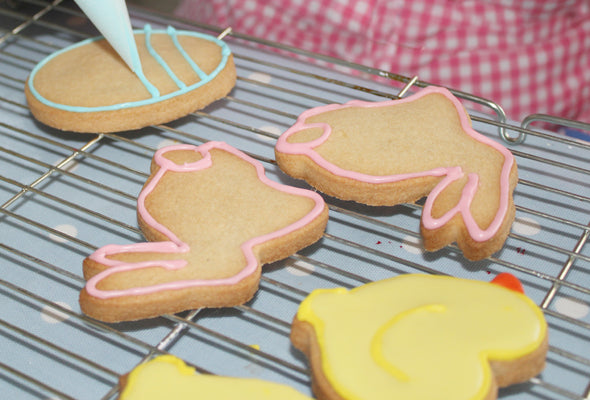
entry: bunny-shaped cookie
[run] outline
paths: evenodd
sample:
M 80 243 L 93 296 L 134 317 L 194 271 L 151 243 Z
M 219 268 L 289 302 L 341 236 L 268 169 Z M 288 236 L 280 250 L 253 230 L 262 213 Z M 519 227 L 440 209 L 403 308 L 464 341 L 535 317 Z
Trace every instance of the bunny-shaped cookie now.
M 150 176 L 138 198 L 138 219 L 140 227 L 149 242 L 124 245 L 108 245 L 99 249 L 84 261 L 84 274 L 88 281 L 79 298 L 83 312 L 95 318 L 110 322 L 147 318 L 194 308 L 232 306 L 247 302 L 257 290 L 262 264 L 282 259 L 315 242 L 322 236 L 328 217 L 327 206 L 317 193 L 276 183 L 267 179 L 262 164 L 223 142 L 209 142 L 200 146 L 179 145 L 163 148 L 155 153 Z
M 415 201 L 428 195 L 421 218 L 421 232 L 426 250 L 435 251 L 455 241 L 468 259 L 475 260 L 485 258 L 501 248 L 509 232 L 515 213 L 512 194 L 517 182 L 517 167 L 513 156 L 505 147 L 473 130 L 468 116 L 458 100 L 445 88 L 429 87 L 404 99 L 379 102 L 352 101 L 342 105 L 334 104 L 306 110 L 293 126 L 280 136 L 275 148 L 276 159 L 281 169 L 293 177 L 303 179 L 324 193 L 345 200 L 353 200 L 364 204 L 382 206 Z

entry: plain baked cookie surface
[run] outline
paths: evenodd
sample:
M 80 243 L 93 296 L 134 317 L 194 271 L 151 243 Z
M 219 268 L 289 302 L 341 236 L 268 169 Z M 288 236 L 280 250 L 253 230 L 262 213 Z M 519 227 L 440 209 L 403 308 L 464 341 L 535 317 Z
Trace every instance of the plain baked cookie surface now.
M 505 147 L 473 130 L 469 117 L 457 99 L 446 88 L 428 87 L 404 99 L 379 102 L 352 101 L 348 103 L 323 106 L 304 111 L 295 124 L 279 137 L 275 149 L 277 163 L 283 171 L 296 178 L 303 179 L 322 192 L 335 197 L 375 206 L 386 206 L 415 201 L 427 195 L 421 219 L 421 230 L 425 250 L 434 251 L 456 241 L 465 257 L 472 260 L 485 258 L 501 248 L 509 232 L 515 212 L 512 194 L 517 182 L 517 167 L 513 156 Z
M 144 30 L 135 32 L 135 38 L 144 76 L 150 84 L 141 80 L 123 61 L 104 38 L 88 39 L 50 55 L 33 69 L 25 86 L 26 98 L 33 116 L 44 124 L 63 130 L 92 133 L 114 132 L 138 129 L 146 126 L 169 122 L 202 108 L 228 94 L 235 85 L 236 73 L 230 48 L 223 42 L 211 36 L 189 31 L 177 31 L 172 28 L 165 30 L 153 30 L 147 26 Z M 157 91 L 150 91 L 151 84 Z
M 139 226 L 149 242 L 121 245 L 108 245 L 100 248 L 83 261 L 84 275 L 88 282 L 79 297 L 82 312 L 97 319 L 110 322 L 134 320 L 203 307 L 222 307 L 242 304 L 252 298 L 258 288 L 262 265 L 288 257 L 322 237 L 328 218 L 328 209 L 321 196 L 312 191 L 279 184 L 267 178 L 262 164 L 223 142 L 209 142 L 200 146 L 180 145 L 166 147 L 157 151 L 153 158 L 151 174 L 139 196 L 137 207 Z
M 492 400 L 497 398 L 498 388 L 526 381 L 543 370 L 548 346 L 548 329 L 542 311 L 522 292 L 520 283 L 511 274 L 500 274 L 492 283 L 442 276 L 407 274 L 347 290 L 343 288 L 314 290 L 301 304 L 292 324 L 291 339 L 293 344 L 308 357 L 311 368 L 313 390 L 318 399 L 340 400 L 344 399 L 465 400 Z

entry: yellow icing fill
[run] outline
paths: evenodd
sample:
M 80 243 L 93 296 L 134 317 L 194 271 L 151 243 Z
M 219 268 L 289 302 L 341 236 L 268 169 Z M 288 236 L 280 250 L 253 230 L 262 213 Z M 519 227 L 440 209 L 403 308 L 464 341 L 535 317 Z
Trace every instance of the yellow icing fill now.
M 368 284 L 349 291 L 341 288 L 315 290 L 303 301 L 296 317 L 313 325 L 320 346 L 322 365 L 325 375 L 339 395 L 346 399 L 386 399 L 471 400 L 482 399 L 488 393 L 491 382 L 491 373 L 488 360 L 512 360 L 532 352 L 544 342 L 547 327 L 541 310 L 525 295 L 491 283 L 448 277 L 417 274 L 410 274 Z
M 256 379 L 234 378 L 200 374 L 196 373 L 194 368 L 188 366 L 180 359 L 170 355 L 163 355 L 138 366 L 129 374 L 127 382 L 120 396 L 120 400 L 132 400 L 136 399 L 147 400 L 169 400 L 198 399 L 202 400 L 211 399 L 219 400 L 252 399 L 310 400 L 311 399 L 288 386 Z

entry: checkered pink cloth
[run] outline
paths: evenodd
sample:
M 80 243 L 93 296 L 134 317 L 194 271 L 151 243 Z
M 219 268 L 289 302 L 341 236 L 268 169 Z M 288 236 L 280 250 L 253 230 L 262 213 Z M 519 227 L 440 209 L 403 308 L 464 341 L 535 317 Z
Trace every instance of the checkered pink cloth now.
M 537 0 L 434 0 L 428 1 L 388 0 L 184 0 L 176 11 L 179 15 L 222 27 L 230 26 L 236 31 L 408 76 L 418 75 L 421 80 L 451 87 L 494 100 L 504 108 L 510 118 L 518 120 L 532 113 L 545 113 L 590 122 L 590 0 L 565 0 L 559 1 Z

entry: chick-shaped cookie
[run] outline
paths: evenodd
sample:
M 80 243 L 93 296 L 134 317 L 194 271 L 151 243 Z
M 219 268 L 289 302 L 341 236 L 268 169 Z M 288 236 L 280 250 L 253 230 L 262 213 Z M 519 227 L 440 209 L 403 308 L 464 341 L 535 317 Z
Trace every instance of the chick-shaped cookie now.
M 544 367 L 547 344 L 547 327 L 542 311 L 522 292 L 503 285 L 451 277 L 409 274 L 368 284 L 348 291 L 343 288 L 315 290 L 302 302 L 293 323 L 291 337 L 293 344 L 305 353 L 310 360 L 314 393 L 320 399 L 374 400 L 385 399 L 424 400 L 491 400 L 497 398 L 497 388 L 525 381 L 539 373 Z M 497 277 L 502 280 L 516 280 L 511 274 L 502 274 Z
M 118 400 L 190 400 L 194 399 L 209 400 L 230 400 L 239 399 L 246 400 L 250 399 L 255 400 L 312 400 L 289 386 L 257 379 L 232 377 L 197 374 L 194 368 L 187 365 L 180 359 L 171 355 L 162 355 L 138 366 L 121 379 L 121 393 Z
M 82 312 L 97 319 L 110 322 L 147 318 L 194 308 L 232 306 L 247 302 L 257 290 L 261 272 L 261 265 L 282 259 L 315 242 L 322 236 L 328 217 L 328 210 L 320 195 L 311 191 L 279 184 L 267 178 L 261 163 L 223 142 L 209 142 L 200 146 L 178 145 L 162 148 L 155 153 L 150 176 L 138 197 L 137 208 L 139 226 L 149 242 L 132 244 L 103 246 L 83 261 L 84 275 L 88 281 L 80 296 Z
M 428 87 L 404 99 L 379 102 L 352 101 L 343 105 L 337 104 L 318 107 L 303 112 L 295 124 L 279 137 L 275 149 L 277 163 L 283 171 L 296 178 L 303 179 L 324 193 L 341 199 L 379 206 L 411 202 L 427 196 L 421 219 L 421 231 L 425 248 L 429 251 L 437 250 L 455 241 L 468 259 L 475 260 L 485 258 L 501 248 L 509 232 L 515 212 L 512 194 L 517 182 L 517 167 L 511 152 L 501 145 L 473 130 L 469 117 L 458 100 L 446 88 Z

